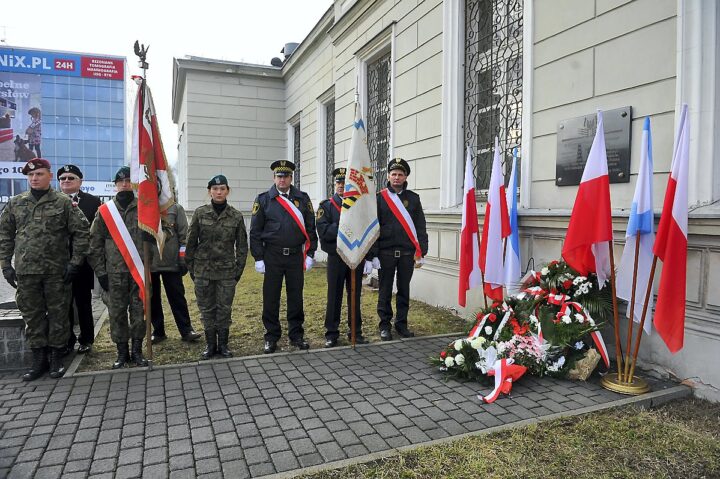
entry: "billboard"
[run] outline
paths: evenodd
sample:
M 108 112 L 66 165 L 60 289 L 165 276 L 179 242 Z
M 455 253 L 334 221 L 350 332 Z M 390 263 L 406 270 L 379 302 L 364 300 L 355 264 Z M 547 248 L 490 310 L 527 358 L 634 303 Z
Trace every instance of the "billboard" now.
M 40 156 L 49 160 L 54 169 L 69 162 L 75 164 L 85 173 L 83 189 L 95 191 L 98 196 L 108 196 L 107 182 L 117 168 L 125 163 L 125 58 L 98 55 L 0 47 L 0 203 L 6 203 L 10 197 L 28 189 L 27 180 L 20 170 L 29 159 Z

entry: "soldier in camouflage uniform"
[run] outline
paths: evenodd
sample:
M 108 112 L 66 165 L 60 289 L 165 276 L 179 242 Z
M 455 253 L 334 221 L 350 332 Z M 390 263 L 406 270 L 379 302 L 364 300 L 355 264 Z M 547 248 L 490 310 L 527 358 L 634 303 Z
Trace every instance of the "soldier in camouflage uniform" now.
M 57 379 L 65 373 L 62 357 L 70 334 L 68 316 L 72 280 L 77 274 L 88 252 L 88 223 L 84 216 L 70 198 L 53 190 L 50 186 L 52 175 L 49 162 L 41 158 L 36 158 L 27 162 L 22 171 L 28 178 L 31 189 L 12 198 L 3 211 L 0 220 L 0 264 L 4 277 L 12 286 L 17 288 L 16 302 L 26 324 L 26 337 L 33 354 L 33 362 L 31 368 L 22 378 L 27 381 L 37 379 L 48 369 L 46 348 L 50 347 L 50 376 Z M 17 273 L 11 262 L 14 253 Z M 71 240 L 73 245 L 71 254 L 69 247 Z
M 139 294 L 139 288 L 116 244 L 101 213 L 109 205 L 102 205 L 96 215 L 90 230 L 90 252 L 89 261 L 98 278 L 101 287 L 107 292 L 107 303 L 110 323 L 111 339 L 117 344 L 118 357 L 112 368 L 116 369 L 124 367 L 126 363 L 133 363 L 138 366 L 148 366 L 142 352 L 142 342 L 146 333 L 143 304 Z M 124 224 L 138 251 L 142 251 L 142 232 L 138 226 L 137 200 L 134 195 L 130 178 L 130 169 L 124 165 L 116 173 L 114 182 L 118 191 L 113 201 Z M 132 339 L 132 351 L 129 350 L 128 339 Z
M 209 181 L 208 188 L 212 203 L 196 208 L 191 221 L 186 248 L 186 264 L 194 282 L 197 302 L 205 332 L 207 346 L 201 355 L 201 359 L 210 359 L 217 353 L 224 357 L 233 357 L 228 348 L 229 329 L 231 322 L 232 305 L 236 286 L 242 275 L 245 266 L 248 250 L 247 235 L 243 215 L 227 203 L 227 197 L 230 191 L 227 179 L 224 175 L 217 175 Z

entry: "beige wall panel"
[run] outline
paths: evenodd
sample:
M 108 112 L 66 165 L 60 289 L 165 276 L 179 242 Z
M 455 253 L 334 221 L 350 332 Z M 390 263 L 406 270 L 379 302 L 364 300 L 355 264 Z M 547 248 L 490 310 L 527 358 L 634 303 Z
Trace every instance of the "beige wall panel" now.
M 577 186 L 556 187 L 554 179 L 545 181 L 534 181 L 531 188 L 531 203 L 534 208 L 560 209 L 571 210 L 573 206 L 577 190 Z M 553 171 L 555 167 L 551 167 Z
M 396 76 L 395 80 L 394 89 L 395 97 L 393 102 L 396 106 L 396 119 L 401 118 L 397 116 L 397 106 L 414 98 L 417 97 L 418 69 L 413 69 L 400 75 Z
M 412 176 L 414 176 L 414 181 L 413 188 L 418 189 L 426 189 L 435 188 L 437 184 L 437 179 L 440 174 L 440 156 L 433 156 L 435 157 L 430 157 L 411 161 Z
M 260 159 L 274 160 L 279 159 L 287 159 L 287 149 L 283 147 L 257 147 L 257 158 Z
M 616 8 L 620 6 L 625 5 L 632 2 L 632 0 L 596 0 L 596 12 L 598 16 L 608 11 Z
M 229 161 L 232 161 L 232 159 L 257 159 L 257 147 L 245 145 L 221 145 L 221 155 Z
M 440 242 L 439 239 L 440 233 L 438 230 L 428 229 L 427 234 L 428 232 L 428 250 L 427 257 L 438 258 L 439 256 L 439 246 Z
M 708 278 L 706 291 L 710 294 L 707 295 L 707 305 L 720 310 L 720 294 L 716 293 L 720 291 L 720 250 L 714 249 L 716 250 L 711 249 L 708 253 Z
M 556 34 L 583 22 L 593 18 L 595 6 L 593 1 L 585 0 L 536 0 L 534 8 L 535 15 L 534 26 L 535 42 Z
M 238 85 L 231 85 L 223 84 L 219 86 L 219 95 L 223 97 L 257 98 L 258 98 L 258 89 L 256 86 Z M 207 91 L 206 94 L 210 94 L 210 91 Z
M 532 253 L 535 263 L 535 270 L 539 270 L 548 263 L 561 257 L 562 243 L 562 239 L 548 238 L 544 238 L 536 236 L 533 238 Z
M 284 145 L 286 138 L 286 130 L 281 128 L 266 128 L 257 128 L 256 131 L 257 138 L 273 140 L 280 140 Z
M 538 112 L 533 113 L 533 135 L 538 136 L 556 133 L 559 121 L 590 114 L 598 109 L 609 110 L 629 105 L 633 107 L 632 118 L 640 118 L 666 113 L 674 114 L 675 107 L 674 103 L 676 84 L 675 78 L 656 82 L 627 90 L 608 94 Z
M 457 232 L 451 231 L 440 231 L 439 236 L 439 259 L 457 261 L 458 257 L 457 244 L 458 246 L 458 236 Z
M 442 54 L 439 53 L 421 63 L 417 66 L 418 76 L 417 89 L 418 95 L 442 85 L 442 73 L 443 69 L 442 62 Z
M 676 0 L 636 0 L 622 7 L 602 15 L 598 11 L 598 16 L 587 22 L 575 26 L 557 35 L 552 36 L 536 44 L 533 51 L 533 60 L 536 67 L 543 65 L 554 60 L 568 55 L 603 43 L 668 18 L 675 16 L 676 12 Z
M 530 159 L 531 163 L 532 181 L 545 181 L 550 180 L 555 181 L 555 169 L 557 149 L 557 135 L 545 135 L 545 136 L 533 138 L 532 143 L 533 158 Z M 533 203 L 531 207 L 543 207 Z
M 700 305 L 704 274 L 703 273 L 703 254 L 702 250 L 690 247 L 689 246 L 687 257 L 687 301 Z M 718 294 L 716 290 L 714 294 Z
M 217 144 L 209 143 L 202 143 L 188 142 L 188 153 L 189 157 L 194 158 L 213 158 L 221 156 L 221 145 Z
M 271 122 L 282 122 L 284 118 L 285 114 L 283 109 L 269 108 L 258 108 L 255 112 L 256 118 L 258 121 Z
M 231 126 L 222 126 L 216 130 L 221 136 L 239 139 L 254 139 L 258 137 L 258 129 L 256 128 L 241 127 Z
M 441 153 L 440 147 L 441 145 L 441 141 L 440 137 L 436 137 L 400 146 L 399 147 L 397 141 L 395 144 L 395 155 L 401 157 L 408 159 L 418 158 L 422 158 L 435 155 L 439 157 Z
M 595 82 L 596 94 L 599 95 L 673 77 L 676 73 L 675 47 L 676 43 L 676 22 L 673 18 L 605 43 L 595 48 Z M 643 44 L 643 49 L 637 46 Z
M 593 50 L 586 50 L 541 67 L 536 69 L 534 73 L 533 84 L 534 93 L 533 100 L 533 111 L 543 110 L 565 104 L 586 99 L 593 96 Z
M 404 57 L 417 49 L 418 43 L 418 28 L 417 24 L 413 24 L 408 28 L 403 31 L 398 33 L 395 39 L 395 56 L 396 60 Z
M 428 109 L 418 112 L 416 116 L 417 122 L 417 139 L 422 140 L 440 135 L 442 127 L 442 110 L 441 105 L 437 105 Z M 437 178 L 434 179 L 437 185 Z
M 414 116 L 395 121 L 395 126 L 393 143 L 395 146 L 399 146 L 412 143 L 416 141 L 417 128 L 416 125 L 416 117 Z
M 442 101 L 442 86 L 439 86 L 420 95 L 414 96 L 407 101 L 401 104 L 395 103 L 394 116 L 396 120 L 410 116 L 419 111 L 423 111 L 436 105 L 441 105 Z M 407 75 L 418 71 L 416 70 L 411 70 Z
M 437 35 L 442 35 L 443 23 L 443 7 L 440 2 L 424 16 L 418 20 L 418 45 L 422 45 Z
M 396 60 L 395 65 L 396 71 L 396 75 L 408 71 L 424 61 L 436 55 L 442 51 L 442 36 L 437 36 L 432 39 L 404 57 Z

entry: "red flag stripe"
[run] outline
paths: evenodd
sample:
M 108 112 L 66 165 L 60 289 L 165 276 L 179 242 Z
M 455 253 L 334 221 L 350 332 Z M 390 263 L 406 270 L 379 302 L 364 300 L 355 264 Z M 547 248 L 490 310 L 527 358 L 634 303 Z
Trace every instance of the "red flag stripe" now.
M 305 269 L 305 260 L 310 247 L 310 240 L 304 224 L 304 218 L 298 209 L 290 201 L 290 200 L 282 196 L 277 196 L 276 198 L 283 207 L 290 215 L 294 220 L 306 239 L 303 250 L 303 269 Z
M 391 194 L 387 188 L 386 188 L 381 191 L 382 198 L 384 198 L 390 209 L 405 231 L 415 248 L 415 257 L 419 259 L 422 257 L 422 253 L 412 219 L 407 211 L 400 201 L 397 194 Z
M 105 223 L 112 238 L 139 288 L 139 296 L 145 305 L 144 271 L 144 267 L 138 251 L 131 236 L 118 211 L 114 201 L 110 201 L 100 206 L 99 211 Z

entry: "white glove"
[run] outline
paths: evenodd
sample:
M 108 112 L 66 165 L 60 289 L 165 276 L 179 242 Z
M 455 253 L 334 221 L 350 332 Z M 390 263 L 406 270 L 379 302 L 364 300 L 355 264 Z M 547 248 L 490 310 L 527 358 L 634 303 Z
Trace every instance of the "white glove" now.
M 255 269 L 257 273 L 264 274 L 265 272 L 265 265 L 264 260 L 260 260 L 255 262 Z
M 314 264 L 314 260 L 312 257 L 308 256 L 305 259 L 305 271 L 310 271 L 312 268 Z
M 415 268 L 420 268 L 425 264 L 425 260 L 424 257 L 422 257 L 420 258 L 415 260 Z
M 373 269 L 377 269 L 377 270 L 381 269 L 380 261 L 378 257 L 374 257 L 372 260 L 371 264 Z
M 367 259 L 364 263 L 363 271 L 363 275 L 367 275 L 371 274 L 373 269 L 373 265 L 371 261 L 367 261 Z

